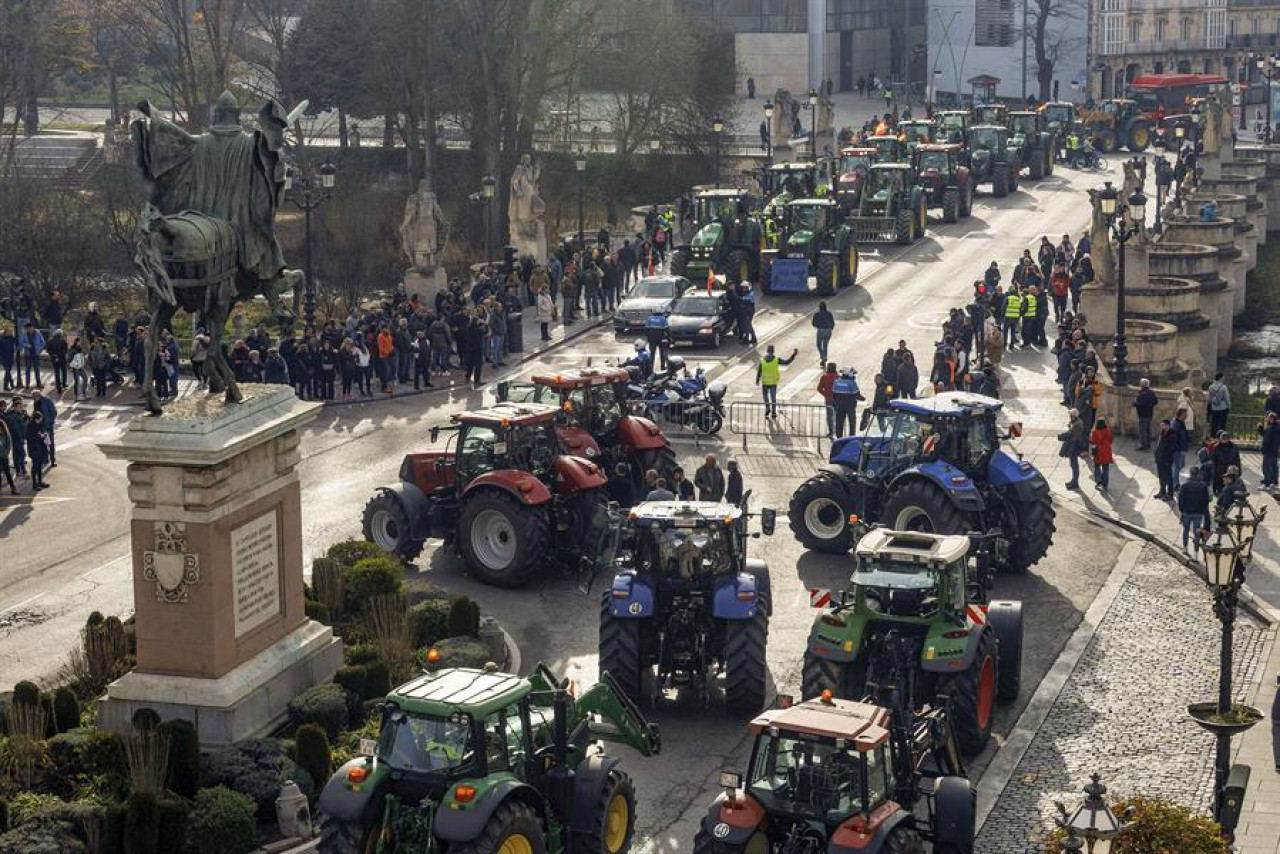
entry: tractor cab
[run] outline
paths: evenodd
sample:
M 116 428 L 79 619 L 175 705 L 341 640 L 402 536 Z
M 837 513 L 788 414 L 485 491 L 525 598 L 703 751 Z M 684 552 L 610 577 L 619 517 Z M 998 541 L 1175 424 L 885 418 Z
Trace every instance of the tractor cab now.
M 705 190 L 697 193 L 693 201 L 694 222 L 700 228 L 712 223 L 730 224 L 736 219 L 745 218 L 750 206 L 750 197 L 744 189 L 725 189 Z
M 961 110 L 948 110 L 935 113 L 934 123 L 937 128 L 939 141 L 943 141 L 951 143 L 960 143 L 964 142 L 967 129 L 972 123 L 968 112 Z
M 542 479 L 551 477 L 554 460 L 560 453 L 559 439 L 555 429 L 555 420 L 560 408 L 551 405 L 532 403 L 522 404 L 500 403 L 485 409 L 452 415 L 453 429 L 457 429 L 456 448 L 452 468 L 458 486 L 464 489 L 467 483 L 489 472 L 510 469 L 522 470 Z M 433 442 L 441 428 L 432 428 Z
M 836 198 L 847 211 L 856 208 L 861 187 L 870 168 L 874 163 L 879 150 L 872 147 L 859 146 L 842 149 L 840 154 L 839 173 L 836 188 Z
M 971 549 L 970 539 L 963 535 L 940 536 L 875 528 L 861 538 L 855 550 L 855 567 L 851 578 L 855 607 L 864 607 L 881 619 L 935 619 L 940 615 L 962 621 L 966 620 L 968 559 Z
M 784 162 L 771 165 L 765 172 L 766 196 L 770 197 L 764 209 L 765 216 L 777 216 L 779 209 L 792 200 L 798 198 L 811 198 L 825 195 L 833 185 L 830 162 L 825 160 L 816 164 L 811 162 Z
M 1040 111 L 1049 130 L 1054 131 L 1062 138 L 1075 127 L 1076 120 L 1076 106 L 1070 102 L 1046 102 L 1040 107 Z
M 859 457 L 860 469 L 878 477 L 891 476 L 917 464 L 934 463 L 953 469 L 955 477 L 984 471 L 1000 441 L 995 419 L 1002 405 L 999 400 L 962 392 L 948 392 L 931 398 L 893 400 L 889 409 L 875 413 L 865 434 L 867 452 Z
M 906 160 L 906 147 L 903 140 L 891 135 L 880 135 L 867 138 L 865 142 L 866 147 L 874 148 L 876 152 L 874 160 L 875 164 L 890 163 L 898 163 Z
M 806 232 L 811 236 L 825 233 L 838 227 L 840 223 L 840 213 L 838 205 L 832 200 L 815 198 L 800 198 L 792 201 L 783 209 L 781 217 L 781 234 L 789 247 L 791 242 L 788 238 L 796 237 L 801 232 Z
M 879 163 L 869 170 L 867 181 L 862 196 L 864 210 L 873 206 L 877 209 L 884 209 L 889 202 L 903 193 L 910 187 L 912 174 L 909 166 L 904 163 Z
M 914 150 L 912 164 L 921 181 L 927 185 L 932 185 L 941 182 L 942 186 L 954 180 L 956 170 L 959 165 L 959 156 L 964 148 L 958 144 L 922 144 Z
M 989 125 L 974 125 L 967 130 L 965 140 L 971 155 L 980 150 L 986 150 L 999 157 L 1003 157 L 1007 150 L 1009 137 L 1009 131 L 1005 126 Z
M 1008 126 L 1013 134 L 1029 138 L 1045 130 L 1042 113 L 1032 111 L 1016 111 L 1008 114 Z
M 904 139 L 905 145 L 908 151 L 914 150 L 917 145 L 931 143 L 935 135 L 935 129 L 932 122 L 926 119 L 915 119 L 901 122 L 898 124 L 899 136 Z
M 630 512 L 630 542 L 624 551 L 631 556 L 623 560 L 636 569 L 645 568 L 667 581 L 687 582 L 739 571 L 745 568 L 746 516 L 738 506 L 720 502 L 643 502 Z
M 983 125 L 988 124 L 999 125 L 1007 125 L 1009 112 L 1006 105 L 998 103 L 986 103 L 975 107 L 973 111 L 974 124 Z
M 623 367 L 573 369 L 534 375 L 529 382 L 511 382 L 499 384 L 498 395 L 501 400 L 517 403 L 533 402 L 557 406 L 557 433 L 569 453 L 596 459 L 601 455 L 600 443 L 596 437 L 609 434 L 616 430 L 626 414 L 624 410 L 630 373 Z

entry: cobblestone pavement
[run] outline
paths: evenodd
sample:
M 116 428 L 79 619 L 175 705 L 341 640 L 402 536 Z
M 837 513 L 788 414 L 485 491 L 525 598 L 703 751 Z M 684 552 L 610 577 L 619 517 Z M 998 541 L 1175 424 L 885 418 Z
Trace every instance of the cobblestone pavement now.
M 1156 546 L 1146 545 L 1139 558 L 984 825 L 976 848 L 984 854 L 1019 854 L 1042 851 L 1057 799 L 1072 807 L 1082 799 L 1081 788 L 1096 771 L 1114 794 L 1139 793 L 1166 797 L 1203 812 L 1211 807 L 1213 739 L 1185 716 L 1186 703 L 1215 697 L 1220 627 L 1212 616 L 1211 597 L 1202 581 Z M 1234 683 L 1239 700 L 1247 700 L 1257 675 L 1267 630 L 1243 613 L 1236 622 Z

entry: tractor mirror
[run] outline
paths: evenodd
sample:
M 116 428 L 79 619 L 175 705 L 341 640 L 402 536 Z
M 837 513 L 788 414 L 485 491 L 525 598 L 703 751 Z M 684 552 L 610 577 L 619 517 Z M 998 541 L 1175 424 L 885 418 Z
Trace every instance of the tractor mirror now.
M 503 402 L 507 401 L 509 393 L 510 385 L 509 381 L 501 381 L 496 384 L 496 392 L 498 401 Z
M 721 771 L 719 777 L 721 787 L 732 792 L 742 788 L 742 774 L 734 772 Z
M 1013 422 L 1009 428 L 1009 434 L 1010 438 L 1020 438 L 1022 435 L 1022 426 L 1021 422 Z
M 771 508 L 764 508 L 760 511 L 761 527 L 762 532 L 767 536 L 773 536 L 776 526 L 776 519 L 777 513 L 775 509 Z
M 433 444 L 438 441 L 440 429 L 438 425 L 432 427 L 430 431 L 430 439 Z
M 744 493 L 738 504 L 745 514 L 749 505 L 749 501 L 753 491 L 754 490 L 748 489 Z

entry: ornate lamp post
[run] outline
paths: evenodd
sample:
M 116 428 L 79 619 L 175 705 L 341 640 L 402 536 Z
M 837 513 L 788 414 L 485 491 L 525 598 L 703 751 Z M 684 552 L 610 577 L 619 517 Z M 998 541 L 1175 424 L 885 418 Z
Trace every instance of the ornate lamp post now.
M 1114 384 L 1119 388 L 1127 385 L 1126 369 L 1127 365 L 1127 347 L 1124 324 L 1125 318 L 1125 289 L 1126 283 L 1125 246 L 1128 241 L 1143 230 L 1147 199 L 1139 188 L 1128 199 L 1125 205 L 1119 205 L 1119 193 L 1110 182 L 1105 182 L 1103 190 L 1098 191 L 1102 213 L 1113 237 L 1119 245 L 1117 276 L 1117 292 Z
M 286 171 L 284 186 L 287 197 L 304 215 L 304 317 L 307 333 L 314 333 L 317 296 L 313 262 L 313 246 L 312 213 L 328 200 L 336 183 L 337 167 L 327 159 L 318 169 L 313 170 L 309 164 L 300 164 L 296 167 L 290 166 Z
M 1062 802 L 1054 802 L 1060 814 L 1054 822 L 1068 833 L 1068 839 L 1075 839 L 1075 844 L 1066 850 L 1079 851 L 1081 837 L 1085 842 L 1087 854 L 1093 854 L 1097 841 L 1110 841 L 1127 829 L 1129 822 L 1116 816 L 1106 802 L 1105 795 L 1108 789 L 1101 782 L 1100 774 L 1095 773 L 1090 776 L 1091 782 L 1084 787 L 1085 800 L 1070 814 Z
M 772 165 L 772 123 L 774 116 L 774 105 L 771 100 L 767 100 L 764 105 L 764 113 L 766 122 L 767 132 L 765 139 L 765 149 L 767 165 Z
M 487 263 L 490 258 L 491 251 L 497 248 L 492 236 L 493 203 L 496 193 L 496 182 L 493 176 L 485 175 L 482 179 L 482 195 L 484 206 L 484 234 L 482 242 L 482 249 L 483 261 Z
M 712 128 L 715 148 L 714 161 L 714 168 L 715 185 L 718 189 L 720 185 L 720 168 L 721 146 L 721 138 L 724 131 L 724 122 L 722 116 L 718 113 L 713 117 Z
M 1261 77 L 1267 81 L 1265 112 L 1265 132 L 1264 141 L 1270 145 L 1272 134 L 1271 95 L 1271 84 L 1280 74 L 1280 56 L 1274 55 L 1270 56 L 1258 55 L 1255 61 L 1256 66 Z
M 819 99 L 817 91 L 811 88 L 808 99 L 811 113 L 810 135 L 811 139 L 811 153 L 813 162 L 817 162 L 816 117 L 816 111 Z
M 578 231 L 577 236 L 578 252 L 584 248 L 584 185 L 587 160 L 584 149 L 580 145 L 575 158 L 575 168 L 578 178 Z

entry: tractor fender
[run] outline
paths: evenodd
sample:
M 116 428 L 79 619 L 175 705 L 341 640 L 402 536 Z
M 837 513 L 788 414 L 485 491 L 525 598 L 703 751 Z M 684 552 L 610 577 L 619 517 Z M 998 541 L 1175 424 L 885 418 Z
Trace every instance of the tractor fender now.
M 409 521 L 411 539 L 424 540 L 431 537 L 430 524 L 431 501 L 416 484 L 403 480 L 397 483 L 379 488 L 378 493 L 394 496 L 401 504 Z
M 943 776 L 936 781 L 934 792 L 934 846 L 948 844 L 958 851 L 972 851 L 976 821 L 976 794 L 969 780 L 956 776 Z
M 813 621 L 806 645 L 807 652 L 815 658 L 843 664 L 851 663 L 857 658 L 867 623 L 866 620 L 848 620 L 843 628 L 827 626 L 828 632 L 841 633 L 839 638 L 822 637 L 821 632 L 824 626 L 823 620 L 821 615 Z M 853 612 L 842 612 L 847 616 Z
M 606 786 L 610 772 L 621 760 L 601 753 L 587 758 L 576 766 L 574 778 L 574 801 L 569 821 L 570 830 L 585 832 L 592 830 L 600 795 Z
M 703 826 L 716 842 L 728 847 L 735 847 L 744 845 L 766 819 L 767 814 L 764 808 L 753 796 L 745 792 L 738 792 L 732 804 L 727 803 L 727 796 L 725 792 L 721 792 L 710 806 L 703 820 Z
M 898 490 L 908 479 L 915 478 L 924 479 L 934 484 L 962 511 L 970 513 L 982 512 L 986 507 L 980 491 L 974 481 L 957 468 L 945 462 L 939 461 L 931 461 L 918 464 L 907 469 L 896 477 L 890 484 L 886 494 Z
M 494 811 L 503 803 L 510 799 L 515 799 L 533 808 L 541 819 L 545 819 L 544 799 L 534 788 L 508 775 L 503 775 L 496 783 L 490 783 L 491 777 L 484 780 L 468 780 L 460 781 L 481 790 L 482 794 L 470 805 L 465 808 L 441 808 L 436 810 L 434 832 L 439 839 L 449 842 L 468 842 L 477 838 L 488 823 Z M 446 793 L 445 800 L 452 802 L 452 798 Z
M 755 616 L 758 603 L 756 597 L 756 580 L 753 575 L 744 572 L 719 577 L 713 586 L 712 616 L 717 619 L 732 620 L 746 620 Z
M 995 634 L 990 626 L 975 626 L 968 634 L 964 641 L 964 651 L 960 657 L 949 656 L 932 660 L 926 657 L 921 659 L 921 669 L 926 672 L 941 673 L 956 673 L 966 671 L 977 657 L 977 653 L 982 637 Z
M 547 486 L 531 473 L 516 469 L 504 469 L 485 473 L 469 482 L 463 494 L 464 498 L 472 495 L 484 488 L 496 489 L 506 493 L 525 505 L 534 506 L 549 502 L 552 496 Z
M 987 472 L 987 481 L 994 487 L 1005 488 L 1022 483 L 1040 481 L 1047 490 L 1047 485 L 1037 469 L 1029 461 L 1019 460 L 1004 452 L 997 452 L 991 456 Z
M 668 445 L 668 441 L 661 430 L 654 421 L 638 416 L 628 415 L 621 418 L 616 429 L 617 443 L 630 450 L 642 450 L 659 449 Z
M 607 479 L 601 466 L 585 458 L 574 456 L 557 456 L 552 464 L 555 480 L 556 492 L 562 495 L 570 495 L 607 485 Z
M 375 760 L 371 766 L 366 766 L 366 757 L 360 756 L 347 762 L 333 774 L 325 785 L 317 802 L 317 810 L 342 822 L 372 823 L 380 818 L 384 789 L 381 784 L 390 773 L 389 768 Z M 347 772 L 356 767 L 366 768 L 369 775 L 357 789 L 348 783 Z
M 828 842 L 827 854 L 847 854 L 845 852 L 882 851 L 885 840 L 900 824 L 911 819 L 909 813 L 894 801 L 885 801 L 872 812 L 869 817 L 858 814 L 846 820 L 837 827 Z
M 652 581 L 648 578 L 629 572 L 615 575 L 611 589 L 610 602 L 610 615 L 620 619 L 639 619 L 653 616 L 655 607 L 655 593 Z
M 558 438 L 568 453 L 594 460 L 601 457 L 600 447 L 596 439 L 585 429 L 576 425 L 557 425 L 555 429 Z

